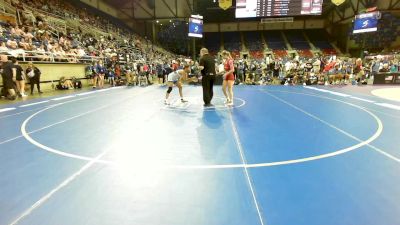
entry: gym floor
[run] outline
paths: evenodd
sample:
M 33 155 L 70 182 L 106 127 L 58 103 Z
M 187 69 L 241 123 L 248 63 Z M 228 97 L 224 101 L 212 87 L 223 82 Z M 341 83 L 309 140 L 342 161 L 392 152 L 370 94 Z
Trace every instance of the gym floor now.
M 223 103 L 223 96 L 219 86 L 215 86 L 214 108 L 203 108 L 201 87 L 185 86 L 183 91 L 188 103 L 180 103 L 176 87 L 171 93 L 172 105 L 166 107 L 162 102 L 167 88 L 153 85 L 148 87 L 114 88 L 63 95 L 0 105 L 0 225 L 107 225 L 111 224 L 166 225 L 258 225 L 399 225 L 400 219 L 400 102 L 392 98 L 384 98 L 360 91 L 363 87 L 241 86 L 235 86 L 235 106 L 227 108 Z

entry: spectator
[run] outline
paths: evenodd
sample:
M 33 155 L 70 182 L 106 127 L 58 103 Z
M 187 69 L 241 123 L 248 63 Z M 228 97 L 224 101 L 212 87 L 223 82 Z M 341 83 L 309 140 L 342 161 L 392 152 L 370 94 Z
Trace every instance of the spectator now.
M 18 44 L 15 40 L 14 38 L 10 38 L 7 42 L 7 46 L 9 49 L 13 49 L 14 50 L 18 48 Z
M 280 61 L 281 60 L 275 59 L 273 66 L 273 77 L 277 78 L 278 76 L 279 78 L 279 73 L 282 67 L 282 65 Z
M 46 52 L 44 48 L 44 45 L 40 45 L 40 47 L 36 49 L 36 58 L 43 61 L 49 61 L 50 59 L 50 58 L 47 54 L 46 56 Z
M 13 67 L 13 77 L 17 78 L 16 79 L 17 91 L 18 91 L 20 96 L 22 97 L 26 97 L 27 96 L 25 93 L 25 82 L 26 78 L 24 74 L 24 72 L 22 68 L 19 64 L 17 60 L 14 58 L 12 59 Z
M 359 57 L 356 61 L 355 66 L 353 70 L 353 72 L 355 76 L 355 78 L 358 83 L 362 82 L 364 80 L 365 76 L 364 68 L 362 64 L 362 59 L 360 58 Z
M 38 68 L 34 66 L 32 62 L 30 62 L 29 61 L 28 66 L 26 70 L 26 73 L 30 80 L 31 94 L 32 96 L 33 94 L 34 85 L 36 84 L 39 95 L 40 94 L 44 93 L 40 90 L 40 80 L 41 72 Z
M 134 68 L 133 65 L 132 67 L 128 67 L 126 70 L 126 73 L 127 85 L 132 85 L 136 84 L 137 78 L 137 74 L 133 68 Z
M 388 63 L 384 63 L 386 64 L 383 64 L 383 67 L 378 71 L 381 73 L 386 73 L 390 72 L 389 64 Z
M 315 73 L 319 73 L 321 69 L 321 60 L 319 58 L 315 58 L 317 59 L 313 62 L 313 69 Z
M 30 47 L 29 43 L 26 42 L 24 38 L 21 38 L 20 42 L 19 43 L 20 48 L 24 49 L 25 50 L 29 50 L 30 48 Z
M 111 65 L 108 69 L 107 74 L 108 72 L 108 81 L 111 86 L 115 86 L 115 68 L 112 66 Z
M 382 66 L 380 62 L 380 60 L 378 60 L 375 56 L 372 62 L 371 61 L 371 66 L 370 71 L 371 71 L 373 76 L 375 76 L 379 71 L 380 73 L 380 70 Z
M 158 79 L 160 86 L 162 83 L 163 85 L 165 81 L 164 76 L 165 78 L 163 71 L 164 69 L 162 64 L 158 62 L 156 65 L 156 71 Z
M 398 68 L 398 64 L 397 60 L 392 60 L 390 70 L 390 72 L 395 73 L 399 72 Z
M 72 82 L 71 79 L 68 79 L 64 77 L 61 77 L 59 81 L 59 84 L 57 88 L 58 89 L 62 90 L 73 89 L 74 87 Z
M 114 70 L 115 72 L 116 79 L 120 79 L 121 77 L 121 73 L 122 73 L 120 64 L 118 63 L 116 63 L 115 66 Z
M 106 69 L 104 65 L 102 60 L 100 60 L 96 66 L 97 76 L 96 76 L 94 81 L 94 85 L 96 85 L 97 77 L 99 80 L 99 87 L 102 88 L 104 87 L 104 79 L 106 71 Z M 96 86 L 93 87 L 96 88 Z
M 237 79 L 238 79 L 240 83 L 244 83 L 245 81 L 244 67 L 244 63 L 241 61 L 240 61 L 237 67 L 237 77 L 238 75 Z
M 0 47 L 0 53 L 4 53 L 8 52 L 9 49 L 7 47 L 5 42 L 1 42 Z
M 6 96 L 7 98 L 11 100 L 15 100 L 16 98 L 15 87 L 14 82 L 16 78 L 13 75 L 13 70 L 12 72 L 13 65 L 11 61 L 9 61 L 7 56 L 5 55 L 1 55 L 1 66 L 2 74 L 1 72 L 3 83 L 3 90 L 4 92 L 0 94 Z
M 86 56 L 86 53 L 84 49 L 82 49 L 79 45 L 77 48 L 77 56 L 78 58 L 82 58 L 82 57 Z

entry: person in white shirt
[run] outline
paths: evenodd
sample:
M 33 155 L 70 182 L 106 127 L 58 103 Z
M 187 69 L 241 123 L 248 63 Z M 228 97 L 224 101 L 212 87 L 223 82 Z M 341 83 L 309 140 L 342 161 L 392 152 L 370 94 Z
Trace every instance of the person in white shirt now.
M 3 53 L 8 52 L 9 49 L 7 47 L 5 42 L 1 42 L 0 48 L 0 52 Z
M 12 38 L 8 40 L 7 43 L 8 48 L 13 49 L 17 49 L 18 47 L 18 43 Z
M 77 56 L 80 57 L 82 57 L 86 55 L 86 51 L 85 53 L 84 49 L 82 49 L 79 45 L 77 51 Z
M 285 64 L 285 72 L 287 75 L 290 71 L 292 67 L 292 63 L 288 60 Z
M 313 63 L 313 67 L 314 73 L 318 73 L 320 72 L 321 62 L 319 58 L 317 58 Z
M 40 47 L 36 49 L 36 51 L 37 57 L 44 61 L 48 61 L 50 58 L 47 54 L 46 56 L 46 52 L 44 48 L 44 45 L 41 45 Z
M 182 86 L 182 81 L 187 79 L 187 77 L 190 72 L 190 67 L 189 65 L 185 65 L 183 69 L 181 69 L 174 71 L 169 74 L 168 75 L 167 83 L 168 89 L 166 93 L 164 104 L 169 105 L 168 99 L 173 88 L 173 86 L 177 86 L 179 90 L 179 94 L 181 98 L 181 102 L 183 103 L 187 102 L 187 101 L 183 99 Z

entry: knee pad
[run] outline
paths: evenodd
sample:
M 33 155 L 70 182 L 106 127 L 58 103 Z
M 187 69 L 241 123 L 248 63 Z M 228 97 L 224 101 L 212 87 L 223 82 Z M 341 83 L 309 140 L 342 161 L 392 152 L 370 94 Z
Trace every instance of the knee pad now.
M 172 87 L 169 87 L 167 91 L 168 94 L 172 92 Z

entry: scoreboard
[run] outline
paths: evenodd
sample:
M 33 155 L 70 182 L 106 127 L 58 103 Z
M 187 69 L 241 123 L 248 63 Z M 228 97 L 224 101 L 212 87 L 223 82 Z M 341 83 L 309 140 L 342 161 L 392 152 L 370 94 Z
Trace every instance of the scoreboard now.
M 203 17 L 199 15 L 191 15 L 190 19 L 189 20 L 189 31 L 188 35 L 189 37 L 193 37 L 202 38 L 203 36 Z
M 259 17 L 282 16 L 287 16 L 310 15 L 321 15 L 322 11 L 322 6 L 323 0 L 236 0 L 236 18 L 248 18 Z

